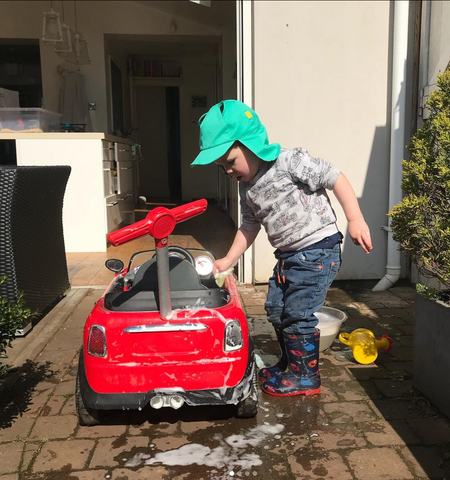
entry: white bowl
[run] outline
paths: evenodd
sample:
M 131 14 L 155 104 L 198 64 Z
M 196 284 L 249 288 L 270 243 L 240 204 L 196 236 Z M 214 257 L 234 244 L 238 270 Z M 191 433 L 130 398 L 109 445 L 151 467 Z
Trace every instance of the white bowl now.
M 347 319 L 347 315 L 342 311 L 335 308 L 323 306 L 320 310 L 315 313 L 319 320 L 317 327 L 320 331 L 320 338 L 319 351 L 321 352 L 330 347 L 337 335 L 343 322 Z

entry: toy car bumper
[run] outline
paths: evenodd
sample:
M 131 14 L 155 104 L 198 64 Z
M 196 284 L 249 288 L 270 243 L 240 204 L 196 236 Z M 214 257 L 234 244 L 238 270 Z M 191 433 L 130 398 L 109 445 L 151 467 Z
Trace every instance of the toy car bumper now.
M 86 377 L 85 371 L 83 349 L 80 353 L 79 366 L 80 389 L 84 404 L 89 408 L 97 410 L 136 409 L 141 409 L 151 402 L 154 397 L 159 397 L 163 400 L 164 406 L 170 406 L 169 398 L 174 396 L 181 397 L 186 404 L 190 406 L 217 405 L 224 405 L 237 404 L 249 396 L 251 389 L 255 364 L 254 360 L 253 343 L 250 341 L 250 349 L 249 360 L 243 377 L 240 383 L 233 387 L 225 387 L 217 389 L 207 389 L 186 391 L 181 388 L 165 389 L 157 389 L 141 393 L 128 393 L 104 394 L 95 392 L 90 386 Z

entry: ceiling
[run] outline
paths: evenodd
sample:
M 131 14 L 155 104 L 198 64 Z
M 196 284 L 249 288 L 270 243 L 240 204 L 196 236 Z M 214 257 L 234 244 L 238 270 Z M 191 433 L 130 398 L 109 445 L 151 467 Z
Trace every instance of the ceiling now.
M 125 51 L 133 55 L 154 55 L 172 57 L 197 57 L 205 55 L 217 55 L 221 39 L 216 36 L 179 36 L 169 35 L 165 36 L 147 35 L 106 34 L 105 39 L 111 46 L 120 45 L 121 50 Z
M 236 30 L 236 2 L 232 0 L 212 0 L 210 8 L 185 0 L 172 1 L 164 0 L 154 1 L 135 1 L 137 3 L 162 11 L 171 15 L 177 16 L 199 23 L 205 23 L 211 26 L 219 28 L 226 28 L 232 30 Z

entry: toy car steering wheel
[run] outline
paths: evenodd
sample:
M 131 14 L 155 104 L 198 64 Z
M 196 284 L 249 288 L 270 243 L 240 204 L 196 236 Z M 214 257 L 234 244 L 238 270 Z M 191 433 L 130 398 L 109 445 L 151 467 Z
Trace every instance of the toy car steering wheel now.
M 178 246 L 170 246 L 168 247 L 169 255 L 170 257 L 171 253 L 175 253 L 183 255 L 184 259 L 188 260 L 195 268 L 195 262 L 194 258 L 190 252 L 183 248 Z

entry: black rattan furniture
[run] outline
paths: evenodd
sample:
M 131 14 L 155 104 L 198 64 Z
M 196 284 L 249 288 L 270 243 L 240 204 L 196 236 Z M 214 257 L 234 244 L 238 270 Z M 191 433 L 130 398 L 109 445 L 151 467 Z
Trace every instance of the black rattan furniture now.
M 0 166 L 0 276 L 7 276 L 7 281 L 0 286 L 0 295 L 11 300 L 15 299 L 19 291 L 23 291 L 27 307 L 41 312 L 55 302 L 70 286 L 68 276 L 63 233 L 62 214 L 63 200 L 66 186 L 71 170 L 70 166 Z

